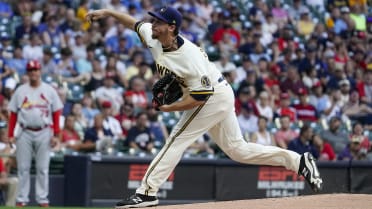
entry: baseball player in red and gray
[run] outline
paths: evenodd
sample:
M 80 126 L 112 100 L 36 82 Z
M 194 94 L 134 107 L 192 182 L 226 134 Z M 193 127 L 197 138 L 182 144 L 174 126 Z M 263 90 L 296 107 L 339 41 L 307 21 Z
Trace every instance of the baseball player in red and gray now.
M 158 204 L 157 193 L 160 186 L 164 183 L 183 155 L 184 150 L 195 142 L 199 137 L 208 132 L 219 147 L 232 159 L 239 162 L 249 164 L 259 164 L 277 166 L 283 166 L 304 176 L 314 191 L 319 191 L 323 185 L 313 157 L 308 153 L 301 155 L 291 151 L 272 146 L 265 146 L 253 143 L 247 143 L 243 138 L 234 109 L 234 92 L 214 64 L 210 62 L 207 55 L 202 48 L 195 45 L 178 33 L 181 25 L 182 17 L 178 11 L 171 7 L 164 7 L 157 11 L 149 13 L 153 18 L 151 23 L 139 21 L 127 14 L 105 9 L 89 12 L 86 17 L 88 21 L 94 21 L 104 17 L 111 16 L 117 19 L 126 27 L 136 31 L 143 42 L 149 49 L 156 63 L 157 70 L 161 76 L 168 74 L 173 74 L 186 90 L 182 99 L 173 103 L 160 106 L 159 109 L 164 112 L 183 111 L 182 116 L 167 139 L 165 144 L 151 163 L 142 181 L 141 186 L 137 189 L 135 194 L 115 204 L 117 209 L 153 206 Z
M 48 195 L 49 189 L 49 168 L 51 144 L 55 143 L 58 137 L 60 131 L 59 126 L 59 119 L 63 106 L 62 102 L 59 97 L 56 90 L 48 84 L 41 81 L 41 65 L 37 60 L 32 60 L 27 63 L 26 70 L 29 78 L 29 82 L 18 87 L 11 98 L 9 105 L 10 115 L 8 136 L 11 144 L 15 138 L 16 148 L 16 155 L 19 184 L 16 201 L 16 206 L 25 206 L 29 202 L 30 180 L 30 171 L 32 159 L 34 156 L 36 168 L 36 182 L 35 180 L 36 201 L 40 206 L 45 207 L 49 205 Z M 15 135 L 14 131 L 17 122 L 19 126 L 19 132 Z

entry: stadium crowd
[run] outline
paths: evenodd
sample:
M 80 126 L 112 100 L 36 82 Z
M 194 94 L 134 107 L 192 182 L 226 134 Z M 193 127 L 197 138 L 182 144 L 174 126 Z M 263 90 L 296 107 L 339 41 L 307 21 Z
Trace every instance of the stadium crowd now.
M 96 152 L 121 155 L 126 154 L 142 156 L 155 153 L 162 144 L 181 113 L 164 113 L 155 111 L 151 106 L 151 87 L 159 78 L 153 61 L 148 50 L 141 43 L 136 33 L 119 24 L 111 17 L 90 24 L 83 19 L 88 11 L 101 8 L 109 8 L 129 13 L 139 20 L 151 21 L 147 12 L 167 3 L 181 11 L 184 17 L 180 30 L 181 34 L 204 49 L 212 61 L 217 65 L 236 93 L 236 110 L 243 135 L 247 141 L 280 147 L 302 153 L 310 150 L 319 160 L 356 160 L 371 159 L 372 116 L 372 11 L 365 0 L 211 0 L 152 1 L 148 0 L 2 0 L 0 4 L 0 75 L 1 81 L 0 110 L 1 129 L 5 129 L 8 118 L 8 102 L 17 86 L 28 81 L 25 68 L 28 60 L 35 59 L 42 63 L 43 80 L 56 88 L 65 105 L 61 119 L 62 131 L 60 142 L 54 149 L 55 153 Z M 186 150 L 185 156 L 224 157 L 207 134 Z M 1 136 L 2 141 L 6 142 L 6 136 Z

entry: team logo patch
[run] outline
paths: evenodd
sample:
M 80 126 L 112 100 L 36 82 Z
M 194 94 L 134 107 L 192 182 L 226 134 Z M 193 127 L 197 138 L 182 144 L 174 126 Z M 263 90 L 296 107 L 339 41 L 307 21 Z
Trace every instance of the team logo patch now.
M 202 76 L 201 79 L 201 85 L 205 88 L 210 88 L 211 87 L 211 83 L 209 78 L 206 76 Z

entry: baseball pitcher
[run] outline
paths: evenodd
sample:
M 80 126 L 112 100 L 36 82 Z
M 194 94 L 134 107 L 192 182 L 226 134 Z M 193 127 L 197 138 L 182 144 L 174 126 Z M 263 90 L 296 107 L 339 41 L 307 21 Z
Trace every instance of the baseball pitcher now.
M 137 189 L 136 194 L 115 204 L 117 209 L 139 207 L 153 206 L 158 204 L 157 193 L 160 186 L 166 180 L 181 158 L 185 149 L 201 136 L 208 131 L 215 142 L 232 160 L 248 164 L 260 164 L 278 166 L 283 166 L 304 176 L 315 191 L 320 190 L 322 182 L 312 156 L 308 152 L 301 156 L 294 152 L 271 146 L 265 146 L 244 141 L 234 110 L 234 94 L 232 89 L 223 77 L 214 64 L 210 62 L 206 53 L 199 47 L 195 45 L 178 33 L 182 19 L 181 14 L 175 9 L 171 7 L 164 7 L 157 11 L 149 13 L 153 18 L 151 23 L 137 22 L 133 17 L 126 14 L 106 9 L 94 11 L 87 14 L 87 21 L 93 21 L 108 16 L 112 16 L 119 20 L 123 25 L 136 31 L 143 42 L 150 50 L 156 63 L 158 73 L 162 76 L 170 73 L 176 77 L 180 85 L 187 89 L 181 99 L 170 104 L 158 102 L 162 100 L 155 99 L 156 108 L 164 112 L 177 111 L 183 111 L 182 116 L 167 139 L 165 145 L 151 163 L 144 177 L 141 186 Z

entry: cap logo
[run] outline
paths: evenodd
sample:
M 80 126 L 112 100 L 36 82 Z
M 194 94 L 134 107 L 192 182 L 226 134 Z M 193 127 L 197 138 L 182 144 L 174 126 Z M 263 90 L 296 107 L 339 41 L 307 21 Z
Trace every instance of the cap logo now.
M 165 12 L 165 8 L 161 8 L 160 11 L 161 13 Z

